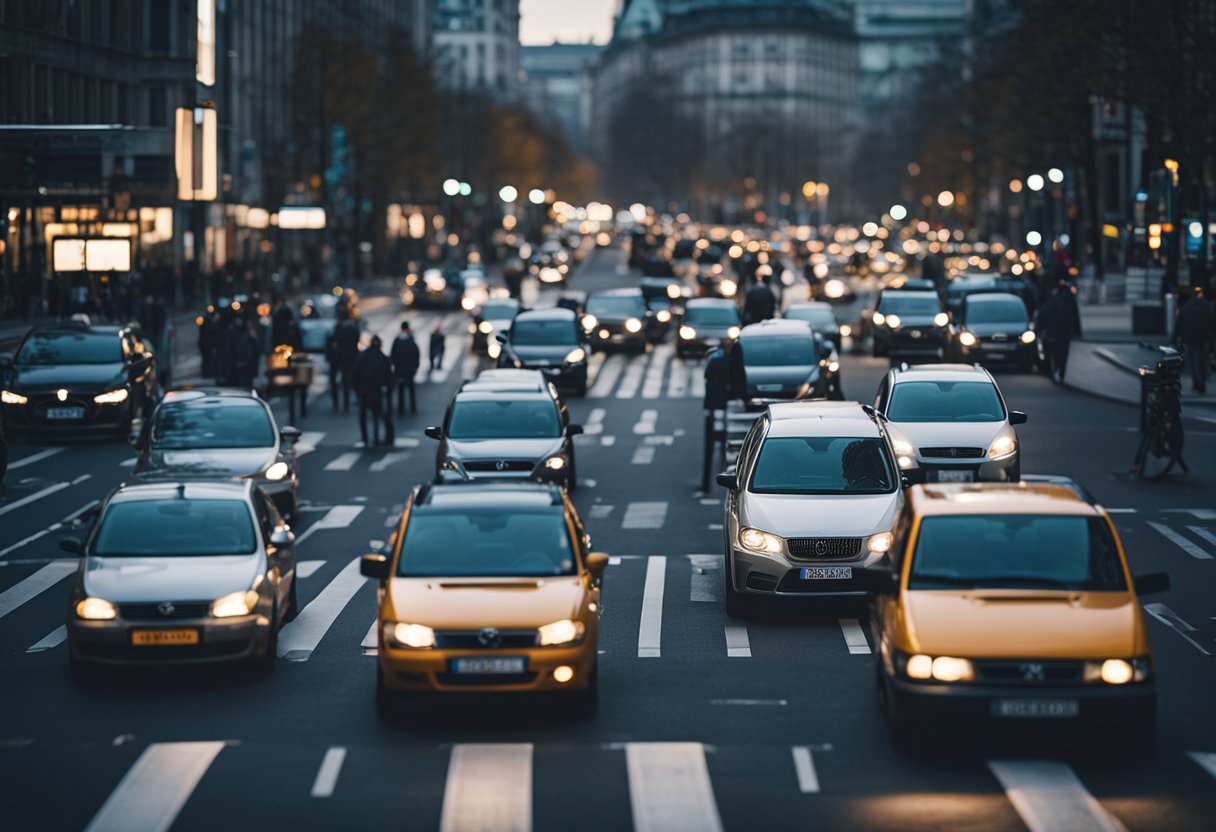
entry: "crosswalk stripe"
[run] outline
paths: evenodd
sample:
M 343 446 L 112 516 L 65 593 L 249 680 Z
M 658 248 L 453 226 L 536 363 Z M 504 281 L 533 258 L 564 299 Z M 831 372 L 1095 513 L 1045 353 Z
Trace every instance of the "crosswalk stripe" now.
M 645 378 L 641 393 L 642 399 L 656 399 L 662 394 L 663 382 L 667 365 L 674 352 L 674 346 L 669 343 L 664 343 L 655 347 L 652 353 L 650 362 L 645 374 Z
M 800 793 L 817 793 L 821 790 L 811 750 L 808 746 L 794 746 L 792 752 Z
M 278 656 L 292 661 L 307 661 L 317 646 L 341 612 L 367 580 L 360 573 L 360 558 L 355 558 L 326 586 L 316 598 L 301 610 L 297 618 L 285 625 L 278 635 Z
M 8 504 L 0 506 L 0 517 L 24 506 L 67 488 L 73 484 L 68 482 L 60 482 Z
M 622 523 L 622 529 L 657 529 L 663 527 L 669 503 L 663 501 L 653 502 L 632 502 L 628 504 Z
M 59 646 L 66 640 L 66 625 L 61 625 L 25 650 L 28 653 L 34 653 L 43 652 Z
M 643 465 L 653 463 L 656 450 L 654 446 L 640 446 L 635 451 L 630 461 L 632 465 Z
M 638 649 L 638 657 L 643 658 L 647 657 L 656 658 L 660 657 L 663 602 L 665 587 L 666 556 L 650 556 L 648 560 L 641 614 L 639 624 Z
M 1060 829 L 1075 832 L 1126 832 L 1123 824 L 1109 814 L 1085 788 L 1069 765 L 1051 761 L 989 761 L 988 766 L 1030 832 L 1055 832 Z
M 65 448 L 59 447 L 46 449 L 9 463 L 8 470 L 14 470 L 31 465 L 58 454 L 62 452 Z
M 533 745 L 529 743 L 457 744 L 452 749 L 445 786 L 440 827 L 440 832 L 529 832 L 532 827 L 532 791 Z
M 1206 771 L 1212 777 L 1216 778 L 1216 753 L 1204 752 L 1189 752 L 1188 754 L 1194 762 Z
M 850 654 L 870 654 L 871 650 L 863 630 L 856 619 L 840 619 L 839 623 L 849 650 Z
M 719 597 L 717 589 L 721 585 L 722 579 L 719 572 L 723 566 L 723 559 L 721 555 L 694 554 L 688 556 L 691 563 L 690 602 L 716 602 Z
M 605 360 L 596 375 L 595 380 L 588 392 L 587 397 L 593 399 L 606 398 L 611 392 L 622 372 L 625 363 L 623 357 L 619 355 L 613 355 Z
M 687 395 L 689 382 L 690 368 L 685 360 L 677 357 L 672 361 L 668 387 L 668 398 L 682 398 Z
M 303 431 L 295 446 L 295 452 L 297 457 L 303 456 L 316 450 L 327 434 L 322 431 Z
M 603 408 L 593 408 L 589 414 L 587 419 L 583 424 L 585 435 L 598 435 L 603 433 L 603 421 L 607 411 Z
M 1212 654 L 1189 634 L 1196 631 L 1195 627 L 1183 619 L 1164 603 L 1157 602 L 1144 605 L 1145 611 L 1174 631 L 1199 651 L 1207 657 Z
M 346 747 L 334 746 L 327 749 L 317 773 L 310 795 L 314 798 L 328 798 L 332 796 L 347 752 Z
M 689 396 L 697 399 L 703 399 L 705 395 L 705 380 L 703 372 L 698 368 L 694 366 L 690 373 L 690 377 Z
M 1197 559 L 1213 559 L 1213 556 L 1202 548 L 1168 526 L 1163 524 L 1149 521 L 1148 525 L 1188 554 Z
M 376 473 L 380 473 L 386 470 L 393 465 L 409 458 L 410 454 L 404 451 L 399 452 L 391 452 L 386 454 L 380 459 L 374 462 L 369 465 L 369 471 Z
M 629 743 L 625 747 L 634 832 L 721 832 L 722 826 L 705 759 L 704 745 L 698 743 Z
M 298 547 L 314 533 L 321 530 L 345 528 L 351 525 L 362 512 L 365 506 L 357 505 L 338 505 L 329 509 L 326 514 L 312 525 L 296 538 L 295 545 Z
M 322 560 L 308 560 L 306 561 L 298 561 L 296 567 L 297 577 L 302 578 L 308 578 L 320 569 L 327 562 Z
M 359 451 L 353 451 L 344 453 L 327 463 L 324 467 L 324 471 L 350 471 L 363 454 Z
M 2 618 L 76 571 L 79 562 L 72 559 L 60 559 L 51 562 L 0 594 L 0 618 Z
M 655 409 L 644 409 L 640 415 L 637 423 L 633 426 L 632 430 L 635 435 L 649 435 L 654 434 L 659 412 Z
M 1210 545 L 1216 546 L 1216 533 L 1205 527 L 1189 525 L 1187 529 Z
M 126 774 L 87 827 L 85 832 L 163 832 L 171 827 L 178 814 L 225 744 L 217 742 L 156 743 L 149 746 Z
M 725 629 L 725 635 L 728 657 L 752 657 L 748 632 L 745 624 L 726 624 Z
M 646 368 L 646 355 L 635 355 L 627 365 L 623 379 L 617 389 L 616 398 L 621 399 L 631 399 L 636 396 Z
M 360 646 L 365 649 L 373 649 L 378 647 L 378 635 L 377 630 L 379 621 L 378 618 L 373 620 L 369 628 L 362 641 Z

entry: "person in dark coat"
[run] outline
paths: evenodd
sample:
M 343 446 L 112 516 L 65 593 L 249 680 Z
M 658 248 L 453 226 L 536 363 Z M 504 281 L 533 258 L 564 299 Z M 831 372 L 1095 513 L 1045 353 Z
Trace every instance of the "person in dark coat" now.
M 421 359 L 419 346 L 415 340 L 408 321 L 402 321 L 399 334 L 394 340 L 390 353 L 397 390 L 397 413 L 400 417 L 405 415 L 404 397 L 407 389 L 409 393 L 411 414 L 417 414 L 415 382 Z
M 286 302 L 284 296 L 280 294 L 274 297 L 271 319 L 271 334 L 270 345 L 272 349 L 277 346 L 286 344 L 296 349 L 299 345 L 298 329 L 294 312 Z
M 1048 363 L 1048 373 L 1056 384 L 1063 384 L 1067 366 L 1072 338 L 1081 336 L 1079 309 L 1076 302 L 1074 289 L 1065 281 L 1060 281 L 1039 310 L 1035 329 L 1043 339 Z
M 350 375 L 359 353 L 358 347 L 360 334 L 357 322 L 347 314 L 339 313 L 340 319 L 333 332 L 327 352 L 330 364 L 330 387 L 333 409 L 337 411 L 339 400 L 339 388 L 342 394 L 342 406 L 344 414 L 350 411 L 350 396 L 352 388 Z
M 744 321 L 749 324 L 773 318 L 776 311 L 776 299 L 766 282 L 763 274 L 757 272 L 754 285 L 747 291 L 744 301 Z
M 1206 380 L 1209 367 L 1211 347 L 1216 328 L 1213 318 L 1213 309 L 1211 304 L 1205 297 L 1202 287 L 1196 287 L 1193 296 L 1181 306 L 1177 318 L 1175 330 L 1175 339 L 1185 346 L 1186 360 L 1190 366 L 1193 391 L 1202 394 L 1206 392 Z
M 436 321 L 430 335 L 428 352 L 429 368 L 432 372 L 442 368 L 442 364 L 445 350 L 445 337 L 442 331 L 442 321 Z
M 227 354 L 230 384 L 243 389 L 252 389 L 257 375 L 261 349 L 255 331 L 253 322 L 237 318 L 229 329 Z
M 358 354 L 350 373 L 351 384 L 358 398 L 360 430 L 364 444 L 368 445 L 367 416 L 372 415 L 372 444 L 380 444 L 380 423 L 383 419 L 386 446 L 394 443 L 394 430 L 390 408 L 385 407 L 387 393 L 391 388 L 393 381 L 393 369 L 391 361 L 382 351 L 382 340 L 374 335 L 368 347 Z

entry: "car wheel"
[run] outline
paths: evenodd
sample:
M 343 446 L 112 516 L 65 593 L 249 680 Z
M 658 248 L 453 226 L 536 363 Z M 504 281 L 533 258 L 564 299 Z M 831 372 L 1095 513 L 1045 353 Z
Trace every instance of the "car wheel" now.
M 576 461 L 572 455 L 565 485 L 568 492 L 572 493 L 577 490 L 578 478 Z
M 577 691 L 572 694 L 571 710 L 573 715 L 576 719 L 589 719 L 595 716 L 598 710 L 598 667 L 592 671 L 591 678 L 586 689 L 581 691 Z
M 272 673 L 277 660 L 277 643 L 279 626 L 277 604 L 270 618 L 270 629 L 265 650 L 262 655 L 253 658 L 253 669 L 255 677 L 266 677 Z
M 1020 464 L 1020 456 L 1019 456 L 1008 476 L 1010 482 L 1016 483 L 1021 481 Z
M 289 593 L 288 607 L 286 613 L 286 621 L 292 621 L 299 615 L 298 592 L 298 588 L 299 572 L 293 573 L 291 587 Z
M 734 588 L 731 576 L 730 558 L 727 556 L 724 571 L 724 587 L 725 609 L 729 618 L 745 618 L 747 611 L 747 599 L 744 594 L 739 592 Z

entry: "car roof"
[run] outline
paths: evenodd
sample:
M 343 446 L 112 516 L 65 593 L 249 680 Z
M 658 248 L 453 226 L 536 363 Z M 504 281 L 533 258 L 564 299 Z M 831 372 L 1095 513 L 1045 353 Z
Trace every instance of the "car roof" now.
M 799 335 L 808 335 L 811 331 L 810 324 L 806 321 L 791 319 L 770 319 L 744 326 L 740 333 L 740 338 L 748 337 L 750 338 L 761 337 Z
M 560 307 L 552 307 L 541 309 L 531 309 L 520 312 L 515 319 L 516 323 L 534 320 L 547 321 L 568 321 L 572 323 L 577 319 L 573 310 Z
M 527 509 L 563 506 L 560 490 L 557 486 L 538 483 L 462 483 L 445 485 L 439 484 L 426 486 L 421 490 L 415 503 L 416 508 L 453 509 L 482 509 L 490 507 L 505 509 Z
M 261 403 L 261 399 L 253 390 L 238 388 L 209 386 L 194 388 L 180 388 L 169 391 L 162 397 L 162 403 L 179 403 L 191 401 L 214 400 L 249 400 Z
M 164 476 L 143 477 L 122 484 L 109 496 L 108 503 L 114 503 L 179 498 L 190 499 L 245 499 L 253 487 L 252 480 L 234 480 L 214 478 L 196 479 L 168 473 Z
M 1007 302 L 1011 300 L 1025 307 L 1024 301 L 1017 295 L 1009 292 L 999 291 L 992 292 L 983 292 L 971 293 L 966 296 L 965 301 L 968 304 L 1001 301 Z
M 685 305 L 686 310 L 700 308 L 721 308 L 730 307 L 737 308 L 737 304 L 733 300 L 725 298 L 695 298 L 687 301 Z
M 931 298 L 936 302 L 940 302 L 940 298 L 936 291 L 925 289 L 905 289 L 901 288 L 896 290 L 892 293 L 898 297 L 902 298 L 907 297 L 918 297 Z M 884 291 L 884 298 L 888 292 L 889 289 Z
M 849 401 L 812 401 L 787 402 L 769 405 L 767 414 L 770 424 L 768 437 L 827 436 L 853 436 L 880 437 L 880 432 L 874 420 L 857 402 Z
M 504 385 L 517 386 L 523 389 L 534 388 L 538 390 L 546 388 L 547 382 L 541 370 L 514 368 L 488 368 L 480 372 L 478 376 L 465 382 L 465 389 L 472 385 L 497 386 Z
M 895 383 L 911 381 L 990 381 L 995 382 L 984 368 L 974 365 L 955 363 L 944 363 L 940 364 L 930 364 L 914 365 L 896 368 L 893 379 Z
M 31 336 L 89 334 L 94 335 L 117 335 L 126 328 L 114 325 L 94 325 L 71 321 L 65 321 L 56 323 L 39 325 L 31 328 L 27 335 Z
M 806 309 L 810 308 L 817 309 L 835 311 L 833 306 L 829 303 L 821 301 L 799 301 L 788 305 L 785 311 L 800 309 Z
M 588 300 L 604 297 L 642 297 L 641 289 L 637 287 L 621 287 L 619 288 L 601 290 L 593 292 L 588 296 Z
M 527 388 L 519 386 L 507 386 L 490 384 L 484 385 L 472 384 L 458 390 L 454 397 L 457 401 L 522 400 L 541 400 L 553 403 L 553 398 L 548 391 L 542 388 Z
M 1100 516 L 1099 509 L 1080 497 L 1074 489 L 1062 484 L 1021 482 L 1017 483 L 956 483 L 917 485 L 908 490 L 908 495 L 914 512 L 922 516 L 935 516 L 993 514 L 1061 515 Z

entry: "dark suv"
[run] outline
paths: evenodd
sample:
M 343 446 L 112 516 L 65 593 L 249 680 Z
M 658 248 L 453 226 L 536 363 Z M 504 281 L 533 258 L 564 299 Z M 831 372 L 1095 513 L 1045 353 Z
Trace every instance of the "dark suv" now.
M 937 293 L 929 291 L 884 290 L 880 296 L 871 320 L 874 357 L 938 359 L 945 345 L 949 316 L 944 309 Z
M 580 396 L 585 394 L 587 386 L 587 351 L 582 329 L 575 312 L 560 307 L 521 312 L 515 317 L 503 342 L 497 366 L 539 370 L 560 389 L 571 391 Z

